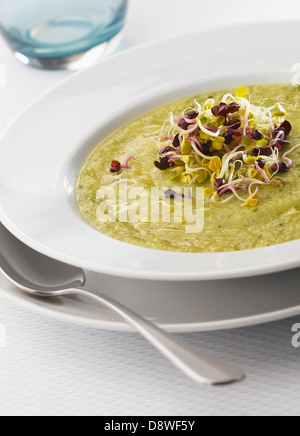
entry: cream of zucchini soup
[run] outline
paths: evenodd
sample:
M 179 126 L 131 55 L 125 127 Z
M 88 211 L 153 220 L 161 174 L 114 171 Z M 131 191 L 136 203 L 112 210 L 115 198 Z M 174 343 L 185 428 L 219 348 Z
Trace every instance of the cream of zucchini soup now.
M 300 238 L 300 89 L 284 84 L 258 85 L 202 94 L 179 100 L 155 110 L 123 126 L 100 144 L 85 161 L 78 176 L 76 187 L 76 198 L 82 216 L 99 232 L 123 242 L 153 249 L 181 252 L 219 252 L 245 250 L 279 244 Z M 115 199 L 123 185 L 148 194 L 147 201 L 151 207 L 159 207 L 161 219 L 126 219 L 127 214 L 138 209 L 138 197 L 132 196 L 122 202 L 110 204 L 109 198 Z M 196 215 L 201 212 L 205 220 L 200 232 L 187 232 L 190 222 L 178 207 L 182 203 L 191 205 Z M 203 194 L 201 203 L 196 193 L 199 188 Z M 103 192 L 114 193 L 111 197 Z

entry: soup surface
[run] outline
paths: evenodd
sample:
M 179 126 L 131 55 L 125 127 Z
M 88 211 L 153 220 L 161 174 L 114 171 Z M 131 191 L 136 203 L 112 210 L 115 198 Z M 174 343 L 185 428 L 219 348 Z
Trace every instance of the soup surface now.
M 176 198 L 163 196 L 159 202 L 171 208 L 171 222 L 121 222 L 120 218 L 113 222 L 103 219 L 98 211 L 105 211 L 103 188 L 109 187 L 116 192 L 119 188 L 119 181 L 127 181 L 128 187 L 140 187 L 150 193 L 151 188 L 157 187 L 164 193 L 170 189 L 187 187 L 187 182 L 180 177 L 175 180 L 172 176 L 173 168 L 162 171 L 153 164 L 158 158 L 159 147 L 157 140 L 165 120 L 169 119 L 170 113 L 180 116 L 186 107 L 194 107 L 194 99 L 202 104 L 211 97 L 218 103 L 229 90 L 224 90 L 190 97 L 173 102 L 142 116 L 122 127 L 100 144 L 85 161 L 79 173 L 76 188 L 77 202 L 82 215 L 96 230 L 110 237 L 123 242 L 153 249 L 181 252 L 219 252 L 251 249 L 283 243 L 300 238 L 300 148 L 295 148 L 288 156 L 293 163 L 289 171 L 283 174 L 277 174 L 286 180 L 280 185 L 264 184 L 257 194 L 257 204 L 253 207 L 242 207 L 241 201 L 233 195 L 230 200 L 223 202 L 229 195 L 228 193 L 214 201 L 208 195 L 204 200 L 204 228 L 201 232 L 187 233 L 185 219 L 181 222 L 174 222 Z M 290 144 L 285 146 L 284 153 L 300 143 L 300 90 L 289 85 L 280 85 L 257 85 L 248 87 L 251 103 L 268 107 L 280 102 L 287 112 L 287 117 L 293 128 L 288 140 Z M 111 173 L 112 161 L 123 162 L 133 153 L 134 157 L 128 163 L 127 167 Z M 201 184 L 197 182 L 193 187 L 211 187 L 211 182 L 209 178 Z M 125 206 L 131 208 L 137 201 L 133 200 Z M 240 197 L 245 194 L 241 190 Z M 195 198 L 193 204 L 196 209 Z M 234 93 L 235 89 L 228 92 Z

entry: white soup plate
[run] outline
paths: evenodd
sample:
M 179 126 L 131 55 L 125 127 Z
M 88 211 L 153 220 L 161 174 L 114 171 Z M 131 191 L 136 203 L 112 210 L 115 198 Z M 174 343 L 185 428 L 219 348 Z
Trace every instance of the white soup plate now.
M 91 68 L 74 75 L 45 94 L 24 111 L 8 128 L 0 138 L 0 218 L 4 225 L 22 241 L 38 251 L 56 259 L 99 273 L 135 279 L 178 281 L 193 281 L 250 276 L 280 271 L 300 266 L 300 240 L 270 247 L 240 252 L 201 254 L 165 252 L 133 246 L 110 238 L 97 232 L 82 219 L 75 201 L 74 188 L 78 172 L 85 158 L 98 143 L 120 126 L 142 114 L 172 100 L 206 91 L 247 84 L 279 82 L 290 82 L 292 77 L 292 65 L 300 61 L 297 43 L 300 36 L 300 23 L 294 21 L 233 26 L 196 33 L 139 47 L 108 58 Z

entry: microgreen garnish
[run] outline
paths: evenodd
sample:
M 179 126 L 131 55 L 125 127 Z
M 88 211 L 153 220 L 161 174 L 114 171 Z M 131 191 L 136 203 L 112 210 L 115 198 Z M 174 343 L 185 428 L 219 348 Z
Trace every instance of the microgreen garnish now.
M 136 154 L 131 154 L 133 155 L 128 156 L 125 161 L 124 164 L 122 164 L 118 161 L 114 160 L 112 161 L 110 171 L 111 173 L 115 173 L 119 172 L 123 169 L 129 169 L 130 167 L 129 163 L 131 159 L 133 159 L 135 155 Z
M 154 163 L 157 168 L 161 170 L 167 170 L 167 169 L 175 166 L 175 165 L 174 161 L 171 160 L 171 156 L 166 156 L 162 158 L 161 157 L 159 161 L 155 161 Z
M 286 180 L 281 177 L 275 177 L 279 173 L 287 173 L 293 165 L 292 160 L 288 156 L 298 145 L 291 150 L 285 151 L 289 143 L 288 138 L 292 129 L 292 125 L 286 118 L 287 113 L 280 102 L 271 107 L 256 106 L 251 103 L 247 87 L 241 87 L 236 91 L 236 95 L 225 94 L 219 104 L 211 97 L 202 105 L 195 100 L 196 110 L 190 107 L 184 110 L 181 116 L 175 117 L 172 112 L 169 119 L 164 123 L 159 140 L 159 161 L 155 161 L 155 166 L 161 170 L 172 170 L 172 181 L 176 175 L 190 188 L 194 183 L 204 183 L 209 179 L 211 187 L 206 187 L 203 193 L 214 202 L 218 201 L 226 202 L 235 197 L 242 201 L 242 206 L 255 207 L 258 202 L 257 193 L 262 186 L 268 185 L 281 186 Z M 167 124 L 171 125 L 168 131 L 168 136 L 163 136 L 163 132 Z M 229 194 L 223 201 L 219 198 Z

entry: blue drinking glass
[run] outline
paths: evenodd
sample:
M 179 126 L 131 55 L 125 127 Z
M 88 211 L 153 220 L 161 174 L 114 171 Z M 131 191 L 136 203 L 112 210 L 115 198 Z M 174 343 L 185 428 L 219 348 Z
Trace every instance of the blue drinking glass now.
M 56 69 L 77 69 L 93 63 L 105 52 L 109 43 L 117 38 L 123 28 L 127 7 L 128 0 L 0 0 L 0 31 L 12 49 L 16 57 L 22 62 L 39 68 Z

